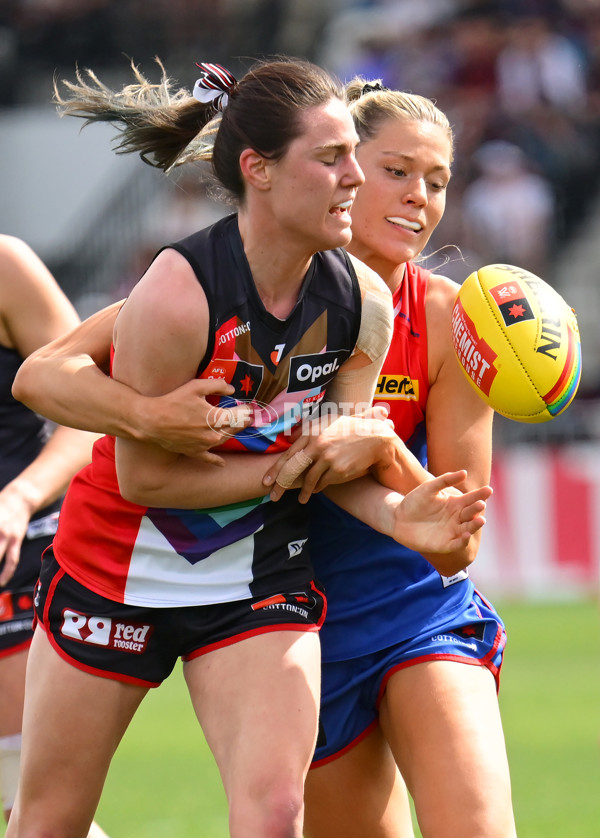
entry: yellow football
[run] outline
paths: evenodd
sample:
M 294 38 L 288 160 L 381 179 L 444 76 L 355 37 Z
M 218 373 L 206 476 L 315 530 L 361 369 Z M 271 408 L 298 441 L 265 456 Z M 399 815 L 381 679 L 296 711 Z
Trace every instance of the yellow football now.
M 459 289 L 452 312 L 452 333 L 455 352 L 465 375 L 482 398 L 496 411 L 506 417 L 520 422 L 535 423 L 549 421 L 564 411 L 575 397 L 581 376 L 581 343 L 575 312 L 553 288 L 534 274 L 515 266 L 502 264 L 491 264 L 471 273 Z

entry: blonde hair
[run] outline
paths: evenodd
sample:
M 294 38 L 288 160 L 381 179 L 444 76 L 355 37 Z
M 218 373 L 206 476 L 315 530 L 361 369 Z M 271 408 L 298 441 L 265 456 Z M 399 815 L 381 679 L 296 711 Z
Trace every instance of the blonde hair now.
M 438 126 L 446 132 L 450 143 L 450 163 L 453 159 L 454 137 L 452 128 L 446 115 L 429 99 L 420 95 L 386 88 L 382 86 L 381 80 L 369 81 L 361 77 L 356 77 L 345 85 L 345 97 L 351 111 L 357 132 L 361 140 L 365 141 L 376 136 L 382 124 L 390 120 L 425 122 Z

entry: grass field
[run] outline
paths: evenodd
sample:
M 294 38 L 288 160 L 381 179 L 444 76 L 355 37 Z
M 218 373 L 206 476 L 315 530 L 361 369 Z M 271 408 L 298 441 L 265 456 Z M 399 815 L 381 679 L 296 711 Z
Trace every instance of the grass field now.
M 599 838 L 600 830 L 600 630 L 596 602 L 577 603 L 528 605 L 497 603 L 508 627 L 509 641 L 502 677 L 501 702 L 513 781 L 513 791 L 519 838 Z M 228 838 L 226 806 L 218 774 L 196 723 L 179 669 L 163 687 L 150 693 L 133 722 L 113 762 L 97 818 L 112 838 Z

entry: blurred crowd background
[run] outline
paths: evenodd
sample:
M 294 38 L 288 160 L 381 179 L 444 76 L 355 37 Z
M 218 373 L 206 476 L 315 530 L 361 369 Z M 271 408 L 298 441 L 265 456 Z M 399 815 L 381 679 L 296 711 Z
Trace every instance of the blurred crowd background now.
M 524 425 L 499 418 L 495 432 L 499 450 L 525 444 L 541 448 L 596 442 L 600 437 L 600 97 L 600 0 L 0 0 L 0 164 L 2 171 L 0 230 L 24 237 L 43 257 L 83 316 L 128 292 L 160 245 L 207 225 L 228 210 L 208 197 L 197 170 L 192 166 L 167 177 L 138 161 L 114 156 L 103 125 L 80 131 L 79 120 L 59 120 L 51 100 L 53 79 L 73 79 L 76 65 L 93 68 L 106 84 L 119 86 L 131 78 L 131 59 L 149 79 L 158 80 L 157 55 L 179 85 L 191 90 L 197 75 L 196 61 L 220 62 L 240 76 L 255 58 L 281 53 L 309 58 L 328 68 L 344 81 L 356 74 L 433 98 L 449 116 L 456 135 L 456 158 L 445 218 L 434 236 L 427 265 L 461 282 L 474 269 L 490 262 L 509 262 L 535 272 L 552 284 L 577 311 L 583 342 L 583 378 L 578 397 L 564 415 L 545 425 Z M 577 479 L 594 482 L 586 515 L 595 519 L 596 479 L 588 474 Z M 592 544 L 590 574 L 598 574 L 600 547 Z
M 0 126 L 7 137 L 12 123 L 21 125 L 29 147 L 27 169 L 39 169 L 36 181 L 41 191 L 66 163 L 73 162 L 75 186 L 65 183 L 65 174 L 52 188 L 54 201 L 38 223 L 30 205 L 37 199 L 19 178 L 13 149 L 1 145 L 5 185 L 1 227 L 28 239 L 56 272 L 58 279 L 85 314 L 106 300 L 125 294 L 157 246 L 214 220 L 224 209 L 206 196 L 197 170 L 182 171 L 168 179 L 139 165 L 103 167 L 99 189 L 92 174 L 95 152 L 81 173 L 65 148 L 66 162 L 61 162 L 60 138 L 49 127 L 48 119 L 58 121 L 52 105 L 52 79 L 73 78 L 75 66 L 93 68 L 106 83 L 120 85 L 130 78 L 130 59 L 150 78 L 158 78 L 157 56 L 163 60 L 170 76 L 189 90 L 194 83 L 196 60 L 217 61 L 241 75 L 254 58 L 283 53 L 316 60 L 345 80 L 356 74 L 433 98 L 449 116 L 456 134 L 456 159 L 446 215 L 430 246 L 430 264 L 460 282 L 476 267 L 491 262 L 509 262 L 526 268 L 550 281 L 577 310 L 584 338 L 584 374 L 578 401 L 566 417 L 543 429 L 510 428 L 518 436 L 584 438 L 598 435 L 595 400 L 600 394 L 600 340 L 595 336 L 599 301 L 596 242 L 600 225 L 600 0 L 225 0 L 0 0 Z M 56 221 L 76 205 L 78 214 L 46 240 L 42 226 L 49 235 L 48 214 Z M 13 130 L 12 141 L 23 150 L 22 134 Z M 70 190 L 76 190 L 77 200 L 69 201 Z

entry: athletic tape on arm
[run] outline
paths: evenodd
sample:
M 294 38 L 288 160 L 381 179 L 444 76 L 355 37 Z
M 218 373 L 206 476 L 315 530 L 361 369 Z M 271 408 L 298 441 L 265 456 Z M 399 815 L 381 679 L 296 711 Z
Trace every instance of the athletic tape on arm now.
M 374 396 L 379 374 L 388 350 L 393 330 L 393 313 L 389 294 L 383 294 L 378 287 L 370 286 L 365 289 L 362 305 L 362 316 L 356 348 L 367 356 L 371 362 L 362 368 L 339 372 L 327 390 L 327 400 L 336 403 L 371 404 Z

